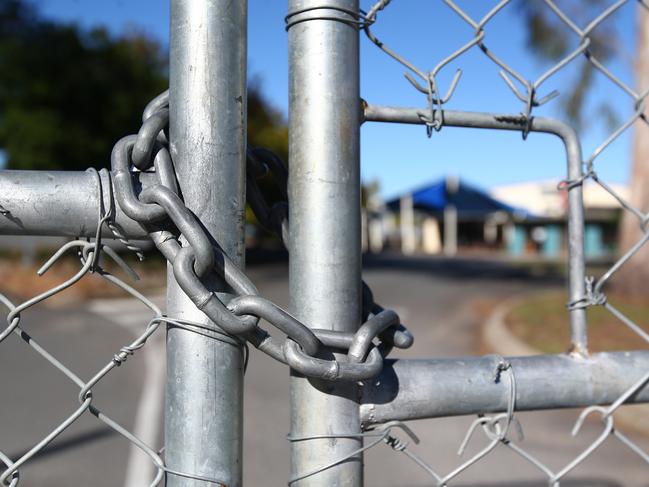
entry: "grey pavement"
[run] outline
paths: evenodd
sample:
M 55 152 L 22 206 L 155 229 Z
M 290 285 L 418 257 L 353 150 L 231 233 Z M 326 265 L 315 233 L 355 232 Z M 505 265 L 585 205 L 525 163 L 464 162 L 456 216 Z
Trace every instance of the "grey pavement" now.
M 394 355 L 404 357 L 475 355 L 479 327 L 485 316 L 479 316 L 474 305 L 477 299 L 499 299 L 521 291 L 559 286 L 562 279 L 556 277 L 531 279 L 525 271 L 499 263 L 476 260 L 412 259 L 385 257 L 368 260 L 364 275 L 382 306 L 395 308 L 417 337 L 412 349 Z M 12 336 L 0 346 L 0 449 L 14 457 L 29 448 L 76 407 L 77 389 L 29 348 L 19 337 Z M 21 486 L 143 486 L 151 472 L 149 461 L 93 417 L 88 415 L 60 436 L 40 455 L 21 469 Z M 85 378 L 105 363 L 145 325 L 150 314 L 139 304 L 129 300 L 92 302 L 89 306 L 70 309 L 34 308 L 24 313 L 23 324 L 33 336 Z M 245 394 L 244 485 L 285 486 L 289 475 L 289 453 L 286 438 L 289 422 L 287 369 L 253 349 L 246 377 Z M 111 374 L 94 389 L 95 403 L 120 422 L 156 446 L 161 446 L 161 420 L 164 370 L 164 336 L 159 334 L 140 352 Z M 577 411 L 556 411 L 519 414 L 525 434 L 524 446 L 556 470 L 573 458 L 601 431 L 598 422 L 588 422 L 578 439 L 569 436 Z M 563 481 L 561 486 L 649 486 L 649 465 L 610 438 L 597 452 Z M 456 452 L 473 417 L 413 421 L 411 425 L 422 441 L 412 448 L 444 474 L 485 445 L 477 435 L 465 457 L 459 458 Z M 548 485 L 543 476 L 506 448 L 500 447 L 457 478 L 451 486 L 512 486 L 535 487 Z M 381 444 L 365 455 L 366 486 L 414 486 L 434 485 L 433 481 L 409 459 Z M 287 273 L 283 264 L 251 266 L 249 273 L 265 297 L 287 306 Z M 640 438 L 640 444 L 649 449 L 648 439 Z

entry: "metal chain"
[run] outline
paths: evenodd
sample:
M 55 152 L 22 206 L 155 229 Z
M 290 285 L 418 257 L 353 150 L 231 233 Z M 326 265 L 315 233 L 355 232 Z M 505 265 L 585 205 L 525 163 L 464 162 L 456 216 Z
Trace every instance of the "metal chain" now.
M 384 358 L 393 346 L 407 349 L 413 342 L 412 336 L 400 322 L 398 315 L 369 301 L 365 303 L 365 321 L 355 334 L 325 330 L 313 330 L 274 303 L 262 297 L 244 272 L 236 266 L 217 244 L 213 243 L 193 213 L 187 209 L 178 193 L 173 167 L 164 132 L 169 120 L 168 93 L 163 93 L 150 103 L 144 111 L 143 124 L 137 135 L 124 137 L 114 147 L 111 158 L 116 199 L 124 213 L 145 227 L 155 245 L 171 264 L 177 282 L 194 304 L 226 333 L 246 340 L 261 351 L 306 376 L 332 380 L 360 381 L 376 376 L 382 369 Z M 286 201 L 268 205 L 257 184 L 257 179 L 271 171 L 282 194 L 286 196 L 287 172 L 282 162 L 268 150 L 250 149 L 247 156 L 248 201 L 262 225 L 287 240 L 289 231 Z M 207 274 L 216 274 L 225 280 L 236 296 L 226 304 L 204 285 L 203 280 Z M 158 175 L 158 184 L 136 190 L 137 170 L 148 170 L 153 167 Z M 288 336 L 282 343 L 259 326 L 260 318 Z M 336 359 L 327 349 L 347 352 L 346 360 Z M 376 346 L 373 339 L 378 339 L 380 343 Z M 371 291 L 364 295 L 371 298 Z

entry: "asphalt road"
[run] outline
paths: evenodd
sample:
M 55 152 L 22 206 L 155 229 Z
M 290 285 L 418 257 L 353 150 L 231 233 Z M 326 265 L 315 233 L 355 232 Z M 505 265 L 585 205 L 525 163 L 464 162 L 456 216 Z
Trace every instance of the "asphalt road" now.
M 559 279 L 532 279 L 528 274 L 502 264 L 479 261 L 455 261 L 421 259 L 381 258 L 368 262 L 364 275 L 382 305 L 396 309 L 417 338 L 413 348 L 398 357 L 475 355 L 479 325 L 486 318 L 477 314 L 476 300 L 506 297 L 514 293 L 560 285 Z M 76 387 L 28 347 L 18 336 L 12 336 L 0 346 L 0 449 L 16 459 L 78 407 Z M 21 469 L 21 486 L 67 487 L 72 486 L 144 486 L 152 471 L 149 462 L 125 441 L 92 416 L 84 416 Z M 22 326 L 53 354 L 87 379 L 147 325 L 149 314 L 138 302 L 124 300 L 92 302 L 89 306 L 60 309 L 37 307 L 24 312 Z M 246 377 L 244 485 L 282 486 L 288 480 L 288 374 L 285 368 L 254 350 Z M 141 351 L 94 388 L 94 403 L 110 416 L 156 446 L 162 445 L 160 432 L 164 378 L 164 336 L 159 334 Z M 556 471 L 573 458 L 601 431 L 598 422 L 588 423 L 577 439 L 569 435 L 577 414 L 574 410 L 520 414 L 525 437 L 522 444 Z M 563 481 L 561 486 L 649 486 L 649 465 L 611 439 Z M 457 449 L 474 417 L 421 420 L 410 424 L 422 442 L 412 448 L 443 474 L 453 469 L 485 444 L 477 435 L 465 457 L 457 457 Z M 458 477 L 452 486 L 514 486 L 532 487 L 548 485 L 544 476 L 506 448 L 500 447 Z M 365 455 L 366 486 L 413 486 L 435 485 L 427 475 L 403 455 L 381 444 Z M 263 295 L 281 304 L 287 305 L 287 278 L 285 266 L 273 263 L 248 269 Z M 649 449 L 649 441 L 639 438 L 644 447 Z

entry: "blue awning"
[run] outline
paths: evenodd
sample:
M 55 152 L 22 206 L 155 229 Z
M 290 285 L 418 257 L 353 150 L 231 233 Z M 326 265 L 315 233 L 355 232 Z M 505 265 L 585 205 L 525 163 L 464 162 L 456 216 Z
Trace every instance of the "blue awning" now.
M 446 180 L 441 180 L 432 184 L 427 185 L 412 192 L 413 205 L 417 209 L 433 212 L 443 212 L 447 206 L 455 206 L 459 217 L 481 217 L 494 212 L 501 211 L 512 214 L 524 215 L 526 212 L 495 199 L 483 191 L 473 187 L 461 181 L 454 185 L 451 192 Z M 396 198 L 386 203 L 389 208 L 395 210 L 399 209 L 400 198 Z

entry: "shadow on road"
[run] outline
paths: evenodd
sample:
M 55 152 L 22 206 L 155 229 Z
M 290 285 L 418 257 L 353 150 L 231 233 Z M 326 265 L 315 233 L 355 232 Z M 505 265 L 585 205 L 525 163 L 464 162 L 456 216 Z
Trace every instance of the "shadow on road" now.
M 624 487 L 624 485 L 615 481 L 598 478 L 580 478 L 582 479 L 561 480 L 561 487 Z M 487 483 L 482 482 L 479 484 L 457 484 L 457 487 L 548 487 L 548 480 L 541 480 L 539 481 L 510 481 Z
M 399 253 L 391 252 L 385 252 L 380 254 L 367 253 L 363 255 L 363 269 L 371 270 L 401 271 L 405 273 L 415 273 L 429 275 L 433 277 L 451 279 L 493 280 L 528 281 L 532 280 L 541 285 L 562 285 L 566 283 L 565 263 L 545 261 L 514 261 L 496 257 L 456 257 L 450 258 L 442 256 L 405 256 Z M 288 273 L 288 253 L 284 250 L 248 249 L 246 253 L 246 264 L 250 267 L 258 267 L 270 266 L 277 270 L 278 266 Z
M 97 427 L 97 428 L 70 436 L 64 439 L 54 441 L 38 452 L 29 462 L 32 462 L 79 447 L 85 447 L 91 442 L 98 441 L 111 436 L 117 434 L 115 431 L 108 427 Z M 9 458 L 16 459 L 20 458 L 26 454 L 31 448 L 30 446 L 22 451 L 10 453 Z
M 484 279 L 489 280 L 497 279 L 506 280 L 523 280 L 528 281 L 533 279 L 540 284 L 561 284 L 565 282 L 565 277 L 562 265 L 542 262 L 534 263 L 515 262 L 493 259 L 456 257 L 451 259 L 437 256 L 407 257 L 400 255 L 383 253 L 385 254 L 366 254 L 363 259 L 363 269 L 391 270 L 428 274 L 432 276 L 453 279 L 465 279 L 470 278 L 476 280 Z

